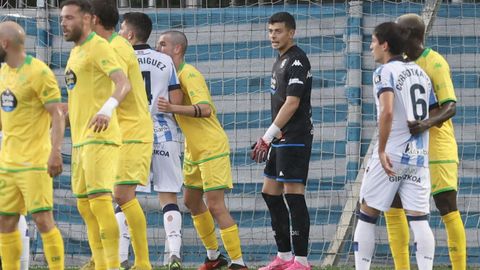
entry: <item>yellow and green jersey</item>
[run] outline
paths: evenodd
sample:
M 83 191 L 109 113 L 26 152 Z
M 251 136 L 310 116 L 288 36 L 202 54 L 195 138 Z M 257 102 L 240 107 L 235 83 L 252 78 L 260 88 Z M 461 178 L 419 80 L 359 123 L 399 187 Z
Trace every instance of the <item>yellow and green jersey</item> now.
M 66 66 L 65 77 L 68 93 L 68 104 L 73 148 L 87 144 L 113 144 L 120 145 L 122 140 L 116 112 L 112 114 L 108 128 L 104 131 L 95 134 L 92 128 L 88 127 L 90 122 L 106 101 L 113 93 L 113 82 L 109 76 L 116 71 L 121 70 L 113 50 L 106 40 L 98 36 L 93 31 L 83 43 L 74 47 L 71 52 Z
M 456 98 L 454 89 L 450 74 L 450 69 L 446 60 L 438 53 L 430 48 L 426 48 L 420 57 L 415 61 L 427 74 L 431 79 L 438 102 L 440 106 L 450 101 L 456 102 Z M 430 143 L 429 154 L 430 164 L 447 163 L 458 163 L 458 153 L 452 119 L 445 121 L 440 128 L 435 126 L 430 129 Z
M 185 137 L 185 161 L 192 163 L 199 163 L 216 158 L 229 155 L 229 145 L 227 136 L 220 124 L 216 115 L 216 110 L 211 98 L 209 90 L 205 80 L 201 73 L 194 66 L 184 63 L 182 63 L 178 71 L 178 75 L 183 95 L 183 105 L 204 104 L 209 104 L 211 108 L 211 115 L 207 117 L 198 118 L 181 115 L 175 115 L 178 123 Z
M 51 124 L 51 118 L 49 112 L 43 107 L 47 104 L 61 102 L 61 94 L 54 74 L 45 63 L 29 55 L 27 55 L 23 64 L 17 68 L 12 68 L 5 64 L 1 67 L 0 72 L 1 120 L 3 136 L 0 154 L 0 170 L 46 169 L 48 160 L 51 150 L 50 128 Z
M 120 104 L 117 110 L 118 120 L 122 134 L 123 143 L 148 143 L 153 142 L 153 123 L 150 115 L 149 108 L 145 86 L 140 68 L 134 49 L 128 41 L 114 32 L 109 40 L 110 44 L 113 48 L 116 54 L 118 62 L 127 76 L 132 87 L 131 91 Z

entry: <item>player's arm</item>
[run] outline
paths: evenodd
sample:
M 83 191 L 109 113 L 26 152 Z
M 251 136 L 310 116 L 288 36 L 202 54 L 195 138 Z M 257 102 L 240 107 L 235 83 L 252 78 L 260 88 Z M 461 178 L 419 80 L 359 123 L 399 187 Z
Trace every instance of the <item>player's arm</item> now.
M 181 105 L 183 101 L 183 93 L 181 89 L 179 87 L 178 89 L 170 90 L 169 91 L 169 102 L 172 104 L 177 105 Z
M 64 133 L 65 127 L 65 119 L 64 112 L 62 107 L 62 103 L 49 103 L 44 105 L 46 110 L 48 111 L 50 115 L 52 120 L 51 129 L 51 141 L 52 147 L 50 155 L 48 162 L 48 172 L 51 177 L 54 177 L 61 174 L 62 170 L 63 162 L 61 152 L 61 148 L 63 144 Z
M 391 162 L 388 156 L 385 151 L 387 142 L 391 131 L 393 119 L 394 99 L 394 93 L 392 88 L 383 88 L 378 92 L 379 104 L 379 113 L 378 128 L 379 132 L 378 141 L 378 152 L 381 163 L 387 175 L 392 176 L 394 175 L 393 167 Z
M 179 82 L 175 67 L 173 63 L 174 62 L 171 62 L 170 66 L 169 87 L 168 85 L 169 100 L 171 104 L 180 105 L 183 103 L 183 93 L 181 89 L 180 82 Z
M 456 113 L 456 101 L 448 101 L 440 106 L 435 107 L 430 109 L 430 114 L 428 119 L 422 120 L 409 121 L 408 124 L 410 131 L 411 135 L 416 135 L 421 133 L 425 131 L 434 126 L 441 127 L 444 122 L 453 117 Z
M 114 93 L 112 95 L 104 104 L 100 110 L 93 118 L 90 123 L 89 128 L 93 126 L 94 132 L 100 132 L 106 130 L 108 127 L 111 116 L 114 110 L 124 99 L 131 90 L 131 85 L 128 79 L 125 74 L 122 70 L 116 70 L 110 74 L 110 77 L 114 83 L 115 87 Z

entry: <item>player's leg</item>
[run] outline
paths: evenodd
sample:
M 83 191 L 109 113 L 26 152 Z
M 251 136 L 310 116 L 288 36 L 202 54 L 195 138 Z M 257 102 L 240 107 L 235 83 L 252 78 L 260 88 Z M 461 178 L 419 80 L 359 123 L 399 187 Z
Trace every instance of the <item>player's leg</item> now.
M 24 215 L 20 215 L 18 226 L 18 229 L 20 233 L 22 240 L 22 252 L 20 260 L 21 266 L 21 270 L 28 270 L 29 268 L 29 262 L 30 242 L 30 238 L 28 232 L 28 226 Z
M 353 247 L 355 254 L 355 265 L 357 270 L 370 269 L 371 261 L 374 252 L 375 242 L 375 227 L 380 211 L 385 211 L 389 209 L 400 184 L 400 179 L 392 178 L 391 180 L 386 174 L 379 160 L 377 159 L 371 159 L 368 163 L 361 185 L 359 201 L 360 201 L 360 208 L 357 212 L 358 221 L 355 229 L 354 238 L 354 243 Z M 393 163 L 394 171 L 398 170 L 399 164 Z
M 151 162 L 152 143 L 136 143 L 134 144 L 125 144 L 120 147 L 119 179 L 116 183 L 114 190 L 115 199 L 125 215 L 128 225 L 135 257 L 135 262 L 134 266 L 138 269 L 151 269 L 151 265 L 149 259 L 146 219 L 142 208 L 135 194 L 137 184 L 146 185 L 148 180 L 149 167 Z
M 119 151 L 118 146 L 110 145 L 85 145 L 83 151 L 82 158 L 83 158 L 86 183 L 86 191 L 91 212 L 98 224 L 98 233 L 97 237 L 101 235 L 101 241 L 108 269 L 116 269 L 120 267 L 119 254 L 119 229 L 116 220 L 114 210 L 112 203 L 112 197 L 111 193 L 113 189 L 113 184 L 117 174 Z
M 163 213 L 164 227 L 166 235 L 166 246 L 168 246 L 168 269 L 181 269 L 180 252 L 182 240 L 181 236 L 182 220 L 182 216 L 177 203 L 177 195 L 181 190 L 183 182 L 180 153 L 180 143 L 171 141 L 154 144 L 155 151 L 152 157 L 152 164 L 151 169 L 154 186 L 154 190 L 159 192 L 159 200 Z
M 33 219 L 41 236 L 46 259 L 50 269 L 54 269 L 59 270 L 64 269 L 64 246 L 63 239 L 60 232 L 56 226 L 53 217 L 53 180 L 46 171 L 29 171 L 21 173 L 27 180 L 25 188 L 25 195 L 28 212 L 32 214 Z
M 388 236 L 389 245 L 391 250 L 396 270 L 410 270 L 409 247 L 409 241 L 410 237 L 408 224 L 407 217 L 403 208 L 400 198 L 397 193 L 390 209 L 384 213 L 384 217 L 385 217 Z
M 93 258 L 80 268 L 83 270 L 94 270 L 92 269 L 102 270 L 107 269 L 107 261 L 103 249 L 102 241 L 101 241 L 99 225 L 95 216 L 91 210 L 86 188 L 85 167 L 84 149 L 86 146 L 72 148 L 72 160 L 71 171 L 72 191 L 75 197 L 77 197 L 77 208 L 80 215 L 86 224 L 87 230 L 87 237 Z
M 446 229 L 450 260 L 452 265 L 452 269 L 466 269 L 466 237 L 464 225 L 457 207 L 458 169 L 458 165 L 455 163 L 448 163 L 444 164 L 431 164 L 430 169 L 432 185 L 432 193 L 436 206 L 440 213 Z
M 262 189 L 262 195 L 268 208 L 271 219 L 271 225 L 277 247 L 277 255 L 274 260 L 260 270 L 281 269 L 285 269 L 293 264 L 294 259 L 292 253 L 290 237 L 290 216 L 283 195 L 283 183 L 276 181 L 277 174 L 276 163 L 276 148 L 271 148 L 268 157 L 264 171 L 264 181 Z
M 405 210 L 407 217 L 414 236 L 416 258 L 417 264 L 419 269 L 432 269 L 435 247 L 435 243 L 433 233 L 428 222 L 428 214 L 430 210 L 430 206 L 429 202 L 430 196 L 430 181 L 428 168 L 409 166 L 403 175 L 401 175 L 403 180 L 398 192 Z
M 307 180 L 311 150 L 312 137 L 310 136 L 305 139 L 304 143 L 294 144 L 288 143 L 284 144 L 280 142 L 278 145 L 283 147 L 276 147 L 277 145 L 272 145 L 272 150 L 276 148 L 276 169 L 277 181 L 284 183 L 284 191 L 290 214 L 290 220 L 292 228 L 292 241 L 295 258 L 294 263 L 287 269 L 291 270 L 298 269 L 311 269 L 307 259 L 308 251 L 308 243 L 310 228 L 310 219 L 304 193 Z
M 230 162 L 229 155 L 210 160 L 199 164 L 207 206 L 213 217 L 218 224 L 220 229 L 220 234 L 225 248 L 232 262 L 228 269 L 247 269 L 243 260 L 238 227 L 232 217 L 225 203 L 224 192 L 226 188 L 233 188 Z
M 119 255 L 122 269 L 123 268 L 129 268 L 128 260 L 129 254 L 130 239 L 130 235 L 127 221 L 125 215 L 122 211 L 119 205 L 118 207 L 118 204 L 115 208 L 115 215 L 119 228 L 120 235 L 119 244 Z

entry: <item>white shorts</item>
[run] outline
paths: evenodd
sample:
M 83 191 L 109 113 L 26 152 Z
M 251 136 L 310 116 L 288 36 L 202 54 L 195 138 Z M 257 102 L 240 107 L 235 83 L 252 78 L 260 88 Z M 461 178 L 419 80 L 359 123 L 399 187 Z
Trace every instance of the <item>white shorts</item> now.
M 181 192 L 183 181 L 183 176 L 181 162 L 181 144 L 178 142 L 171 141 L 167 142 L 164 142 L 153 144 L 153 151 L 152 162 L 150 172 L 150 179 L 154 187 L 154 191 L 161 192 L 168 192 L 177 193 Z
M 360 195 L 360 204 L 364 200 L 368 206 L 384 212 L 390 209 L 395 195 L 398 191 L 404 210 L 409 210 L 422 212 L 428 215 L 430 208 L 429 204 L 430 194 L 430 178 L 429 169 L 424 167 L 419 167 L 392 162 L 393 169 L 396 173 L 396 176 L 391 177 L 386 174 L 381 164 L 379 159 L 371 158 L 366 169 L 361 186 Z

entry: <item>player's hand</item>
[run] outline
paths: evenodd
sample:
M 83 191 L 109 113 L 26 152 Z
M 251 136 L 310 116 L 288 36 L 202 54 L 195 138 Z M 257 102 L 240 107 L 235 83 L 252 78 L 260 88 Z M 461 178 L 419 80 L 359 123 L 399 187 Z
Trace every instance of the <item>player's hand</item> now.
M 384 170 L 388 176 L 395 176 L 395 173 L 393 169 L 393 166 L 388 156 L 385 152 L 381 152 L 380 154 L 379 152 L 379 158 L 382 166 Z
M 61 153 L 57 151 L 52 151 L 49 158 L 47 165 L 48 165 L 48 170 L 47 168 L 48 173 L 52 178 L 61 174 L 63 169 L 63 161 Z
M 104 131 L 108 128 L 110 119 L 111 118 L 107 116 L 102 114 L 96 114 L 90 122 L 88 128 L 92 128 L 93 127 L 94 132 L 100 132 Z
M 264 138 L 259 138 L 256 143 L 255 142 L 252 146 L 251 159 L 258 163 L 262 163 L 262 162 L 266 161 L 268 153 L 270 146 L 270 144 L 266 142 L 262 139 Z
M 168 113 L 172 112 L 171 106 L 170 102 L 166 99 L 162 97 L 159 97 L 157 101 L 157 107 L 158 111 L 162 112 L 166 112 Z
M 430 128 L 428 124 L 424 121 L 419 120 L 415 120 L 413 121 L 407 121 L 408 126 L 411 134 L 414 135 L 414 136 L 422 133 Z

